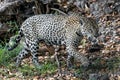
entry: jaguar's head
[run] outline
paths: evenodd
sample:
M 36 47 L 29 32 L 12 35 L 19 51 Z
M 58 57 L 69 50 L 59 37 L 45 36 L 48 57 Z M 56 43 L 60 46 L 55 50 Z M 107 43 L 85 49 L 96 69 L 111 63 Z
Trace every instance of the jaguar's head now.
M 97 38 L 99 35 L 98 31 L 99 33 L 99 28 L 97 23 L 94 19 L 90 18 L 82 17 L 80 19 L 80 26 L 81 34 L 82 32 L 83 36 L 86 36 L 89 40 L 90 42 L 91 40 L 92 44 L 97 44 L 98 43 L 98 39 Z

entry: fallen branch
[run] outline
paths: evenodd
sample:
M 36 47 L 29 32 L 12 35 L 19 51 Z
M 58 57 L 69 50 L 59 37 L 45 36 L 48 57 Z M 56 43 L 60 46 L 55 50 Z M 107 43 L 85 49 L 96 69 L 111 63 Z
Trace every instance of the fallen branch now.
M 0 15 L 6 11 L 7 10 L 12 8 L 10 7 L 15 7 L 19 5 L 20 5 L 21 1 L 22 0 L 18 0 L 11 2 L 9 2 L 5 0 L 5 1 L 0 2 Z
M 50 8 L 50 9 L 58 12 L 62 14 L 67 16 L 68 14 L 58 9 L 54 8 Z

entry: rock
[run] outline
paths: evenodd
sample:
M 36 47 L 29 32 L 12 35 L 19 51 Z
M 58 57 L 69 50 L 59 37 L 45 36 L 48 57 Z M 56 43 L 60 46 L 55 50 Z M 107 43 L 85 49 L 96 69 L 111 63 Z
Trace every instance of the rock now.
M 120 2 L 119 4 L 115 6 L 115 11 L 117 11 L 120 15 Z
M 98 80 L 99 77 L 98 74 L 94 73 L 90 74 L 89 75 L 89 79 L 87 80 Z
M 105 14 L 109 14 L 113 12 L 113 9 L 109 7 L 110 6 L 106 4 L 104 8 L 103 7 L 103 12 L 104 10 Z
M 109 80 L 109 78 L 108 74 L 105 74 L 101 76 L 100 79 L 101 80 Z

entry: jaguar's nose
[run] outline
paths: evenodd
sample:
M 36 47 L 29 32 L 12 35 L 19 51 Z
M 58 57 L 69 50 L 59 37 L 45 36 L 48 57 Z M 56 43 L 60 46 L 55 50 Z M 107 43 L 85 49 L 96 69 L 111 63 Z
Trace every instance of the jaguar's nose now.
M 95 43 L 98 41 L 95 39 L 93 39 L 92 42 Z
M 93 43 L 93 37 L 88 37 L 89 41 L 92 41 Z
M 89 41 L 93 42 L 91 43 L 94 44 L 98 43 L 98 40 L 94 37 L 89 37 L 89 39 L 88 37 Z

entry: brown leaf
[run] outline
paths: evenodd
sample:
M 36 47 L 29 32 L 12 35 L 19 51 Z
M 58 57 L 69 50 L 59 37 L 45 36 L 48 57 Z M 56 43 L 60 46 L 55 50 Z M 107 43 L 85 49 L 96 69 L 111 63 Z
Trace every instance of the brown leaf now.
M 82 80 L 75 77 L 73 77 L 69 80 Z

